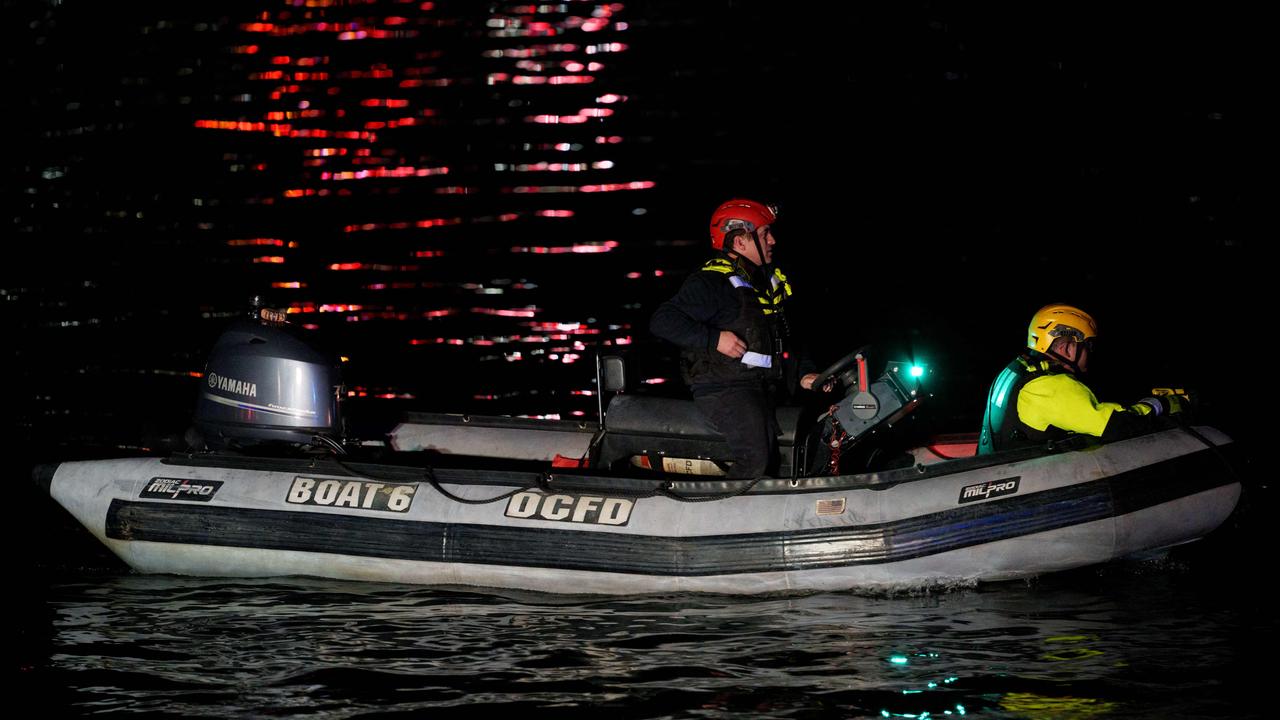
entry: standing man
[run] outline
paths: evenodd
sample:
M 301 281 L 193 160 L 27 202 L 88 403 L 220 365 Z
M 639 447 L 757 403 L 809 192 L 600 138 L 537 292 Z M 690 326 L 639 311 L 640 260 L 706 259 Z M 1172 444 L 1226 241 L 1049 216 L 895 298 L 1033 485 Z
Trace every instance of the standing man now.
M 776 208 L 749 199 L 732 199 L 720 205 L 711 216 L 710 236 L 716 255 L 688 277 L 677 294 L 656 309 L 649 326 L 654 335 L 680 346 L 682 373 L 700 412 L 726 437 L 733 456 L 728 478 L 756 478 L 776 469 L 778 428 L 774 410 L 774 392 L 788 376 L 786 342 L 789 334 L 782 307 L 793 291 L 784 274 L 772 266 L 772 250 L 776 242 L 771 226 L 777 218 Z M 818 373 L 807 373 L 798 383 L 809 390 Z
M 1182 412 L 1188 403 L 1186 396 L 1167 391 L 1160 395 L 1146 398 L 1129 407 L 1109 402 L 1099 402 L 1094 394 L 1078 377 L 1086 372 L 1098 331 L 1094 319 L 1086 312 L 1070 305 L 1054 304 L 1041 308 L 1033 317 L 1028 329 L 1027 348 L 1004 369 L 991 385 L 977 452 L 981 455 L 1009 449 L 1039 445 L 1074 434 L 1085 434 L 1109 440 L 1155 429 L 1164 421 L 1154 421 L 1156 417 Z

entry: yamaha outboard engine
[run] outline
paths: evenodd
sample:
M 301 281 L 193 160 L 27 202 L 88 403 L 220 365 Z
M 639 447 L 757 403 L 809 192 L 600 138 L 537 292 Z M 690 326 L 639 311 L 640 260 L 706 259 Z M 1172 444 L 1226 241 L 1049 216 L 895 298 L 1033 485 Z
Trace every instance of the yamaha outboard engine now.
M 261 307 L 260 298 L 255 298 L 252 319 L 235 321 L 217 340 L 206 366 L 197 404 L 194 424 L 208 447 L 215 449 L 241 449 L 266 446 L 320 446 L 342 453 L 339 403 L 342 392 L 339 366 L 287 330 L 284 312 Z

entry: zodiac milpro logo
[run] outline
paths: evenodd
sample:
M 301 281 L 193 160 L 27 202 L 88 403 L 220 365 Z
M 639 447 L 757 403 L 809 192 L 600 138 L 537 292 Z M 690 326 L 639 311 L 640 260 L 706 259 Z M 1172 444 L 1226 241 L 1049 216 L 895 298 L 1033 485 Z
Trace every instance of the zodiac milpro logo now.
M 995 497 L 1017 493 L 1019 486 L 1020 476 L 1011 478 L 989 481 L 972 485 L 964 486 L 961 491 L 959 499 L 959 504 L 989 499 Z
M 257 397 L 257 392 L 256 383 L 239 380 L 216 374 L 211 372 L 207 377 L 207 381 L 210 388 L 241 395 L 248 397 Z
M 507 517 L 524 519 L 545 520 L 623 526 L 627 524 L 634 505 L 634 500 L 585 495 L 575 496 L 564 494 L 553 494 L 547 495 L 533 491 L 525 491 L 513 495 L 509 500 L 505 513 Z
M 335 507 L 346 507 L 400 513 L 408 512 L 417 488 L 417 484 L 390 483 L 354 480 L 320 479 L 299 476 L 294 478 L 286 498 L 287 503 Z
M 139 494 L 139 498 L 165 500 L 183 500 L 203 502 L 207 502 L 211 500 L 222 485 L 223 481 L 153 477 Z

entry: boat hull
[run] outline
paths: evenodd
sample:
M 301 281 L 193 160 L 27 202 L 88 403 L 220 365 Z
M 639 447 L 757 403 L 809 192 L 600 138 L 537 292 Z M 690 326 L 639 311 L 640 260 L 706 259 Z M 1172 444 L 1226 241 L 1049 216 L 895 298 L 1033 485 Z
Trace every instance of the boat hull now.
M 886 588 L 1009 579 L 1086 566 L 1196 540 L 1217 528 L 1235 508 L 1241 487 L 1221 458 L 1229 439 L 1208 427 L 1193 433 L 1174 430 L 1076 451 L 976 458 L 873 475 L 764 481 L 747 488 L 725 481 L 665 485 L 663 481 L 508 471 L 438 470 L 314 461 L 257 460 L 203 456 L 62 463 L 49 479 L 49 493 L 119 557 L 139 572 L 238 577 L 299 575 L 445 586 L 479 586 L 563 593 L 624 594 L 676 592 L 751 593 Z M 708 501 L 711 492 L 734 491 L 741 493 Z

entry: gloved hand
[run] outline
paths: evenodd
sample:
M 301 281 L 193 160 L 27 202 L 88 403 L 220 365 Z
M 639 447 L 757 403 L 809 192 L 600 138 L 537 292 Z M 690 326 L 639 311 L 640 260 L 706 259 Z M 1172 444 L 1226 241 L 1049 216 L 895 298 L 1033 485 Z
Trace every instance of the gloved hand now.
M 1152 390 L 1153 395 L 1140 400 L 1133 406 L 1139 414 L 1170 415 L 1182 413 L 1190 410 L 1192 404 L 1190 396 L 1184 391 L 1180 389 L 1162 388 L 1156 388 Z
M 1170 388 L 1160 387 L 1152 389 L 1151 394 L 1158 397 L 1179 396 L 1184 403 L 1192 403 L 1195 395 L 1194 391 L 1191 391 L 1180 388 Z

